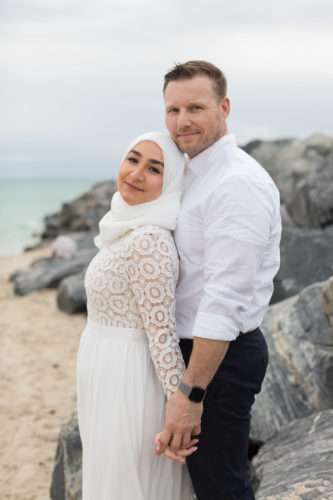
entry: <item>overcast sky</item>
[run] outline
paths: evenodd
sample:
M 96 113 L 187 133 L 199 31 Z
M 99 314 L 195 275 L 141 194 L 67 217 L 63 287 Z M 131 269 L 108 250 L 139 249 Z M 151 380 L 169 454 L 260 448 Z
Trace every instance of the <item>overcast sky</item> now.
M 174 63 L 194 59 L 205 59 L 219 66 L 228 78 L 231 103 L 229 130 L 235 133 L 240 145 L 255 138 L 304 137 L 317 132 L 333 135 L 333 63 L 333 4 L 331 0 L 211 0 L 0 0 L 0 177 L 5 178 L 76 178 L 106 179 L 115 177 L 123 150 L 132 139 L 146 130 L 164 130 L 162 88 L 163 75 Z

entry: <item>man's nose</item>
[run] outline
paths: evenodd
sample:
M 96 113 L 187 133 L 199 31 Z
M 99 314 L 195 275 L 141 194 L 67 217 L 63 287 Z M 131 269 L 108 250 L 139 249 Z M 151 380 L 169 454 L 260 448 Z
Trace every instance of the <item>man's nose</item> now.
M 191 122 L 190 117 L 187 111 L 185 110 L 181 110 L 178 115 L 177 126 L 180 129 L 182 129 L 191 125 Z

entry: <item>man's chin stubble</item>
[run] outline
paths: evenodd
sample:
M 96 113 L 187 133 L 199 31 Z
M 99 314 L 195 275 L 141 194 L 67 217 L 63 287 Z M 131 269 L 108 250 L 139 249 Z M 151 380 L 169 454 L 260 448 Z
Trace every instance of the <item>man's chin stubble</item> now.
M 206 148 L 198 145 L 197 147 L 190 150 L 186 150 L 186 147 L 183 148 L 179 142 L 175 141 L 177 145 L 179 150 L 183 153 L 186 153 L 191 159 L 191 157 L 196 155 L 203 151 Z
M 200 146 L 198 145 L 197 147 L 190 150 L 187 150 L 183 149 L 179 146 L 178 146 L 180 150 L 184 153 L 185 153 L 191 158 L 197 155 L 206 149 L 209 146 Z

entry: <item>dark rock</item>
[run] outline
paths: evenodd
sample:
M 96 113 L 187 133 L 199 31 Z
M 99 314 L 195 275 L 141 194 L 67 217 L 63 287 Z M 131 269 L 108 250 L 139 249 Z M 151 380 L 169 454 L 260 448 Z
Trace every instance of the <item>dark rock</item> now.
M 326 284 L 323 289 L 321 300 L 321 304 L 323 312 L 331 329 L 333 335 L 333 277 L 331 277 Z
M 333 410 L 329 409 L 302 419 L 297 420 L 280 430 L 275 437 L 268 441 L 254 458 L 251 465 L 253 485 L 256 489 L 255 496 L 256 500 L 291 500 L 295 499 L 312 500 L 333 500 Z
M 325 280 L 333 275 L 333 235 L 328 232 L 313 229 L 297 228 L 285 228 L 282 233 L 280 249 L 281 255 L 281 265 L 278 273 L 274 280 L 274 292 L 270 303 L 273 304 L 298 293 L 307 286 L 313 283 Z
M 57 291 L 57 304 L 60 310 L 67 313 L 72 314 L 86 311 L 86 295 L 84 285 L 84 281 L 85 269 L 84 271 L 75 275 L 66 278 L 62 280 L 60 285 Z
M 283 426 L 298 418 L 333 407 L 333 340 L 331 332 L 321 308 L 321 295 L 326 282 L 314 284 L 304 290 L 300 294 L 272 306 L 268 308 L 261 327 L 265 335 L 270 355 L 270 360 L 261 392 L 256 399 L 252 413 L 251 438 L 264 442 L 271 437 Z
M 242 147 L 243 150 L 250 155 L 252 155 L 252 152 L 256 150 L 260 147 L 263 142 L 262 140 L 257 139 L 250 141 L 250 142 L 243 146 Z
M 76 413 L 73 413 L 66 423 L 65 422 L 61 428 L 59 436 L 51 487 L 50 496 L 51 500 L 81 500 L 82 496 L 82 473 L 81 469 L 82 465 L 82 447 L 80 438 Z
M 284 139 L 279 139 L 271 141 L 265 141 L 257 139 L 251 141 L 242 147 L 243 150 L 252 156 L 263 166 L 269 171 L 273 162 L 274 164 L 279 151 L 283 148 L 287 148 L 295 143 L 295 139 L 291 138 L 286 138 Z
M 80 272 L 88 265 L 93 256 L 97 253 L 97 248 L 92 249 L 82 250 L 81 249 L 73 259 L 67 260 L 52 258 L 45 258 L 34 261 L 26 270 L 16 271 L 11 275 L 10 279 L 14 284 L 14 292 L 18 295 L 22 296 L 32 292 L 32 291 L 44 288 L 53 288 L 57 287 L 61 280 L 66 277 Z
M 103 216 L 110 208 L 110 203 L 113 195 L 117 189 L 115 181 L 100 183 L 95 186 L 88 192 L 73 201 L 74 202 L 64 204 L 60 212 L 45 218 L 45 228 L 41 236 L 44 239 L 53 239 L 58 235 L 81 231 L 85 232 L 98 227 L 98 223 Z

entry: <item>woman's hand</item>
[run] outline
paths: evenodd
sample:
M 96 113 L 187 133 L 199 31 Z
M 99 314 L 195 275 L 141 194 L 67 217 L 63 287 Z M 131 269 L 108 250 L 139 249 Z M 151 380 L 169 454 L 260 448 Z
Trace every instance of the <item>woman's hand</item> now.
M 172 460 L 180 463 L 185 465 L 186 461 L 185 458 L 193 453 L 197 450 L 196 444 L 199 442 L 199 439 L 192 439 L 189 444 L 189 446 L 185 449 L 180 449 L 176 453 L 171 450 L 169 446 L 166 447 L 163 453 L 168 458 Z M 155 452 L 156 455 L 159 455 L 158 451 L 162 448 L 162 443 L 161 445 L 160 438 L 161 432 L 156 435 L 154 441 L 156 447 Z

